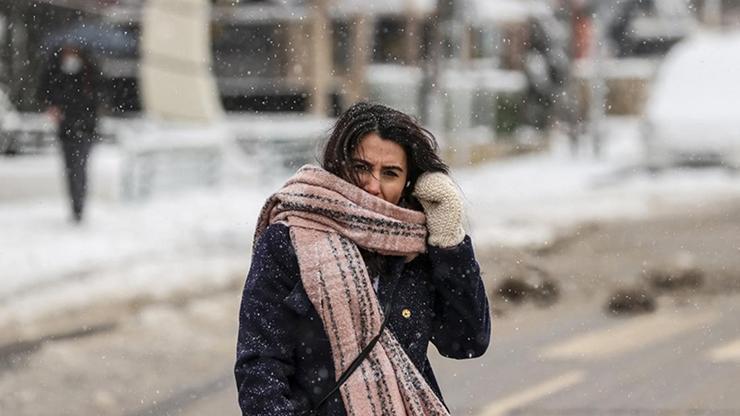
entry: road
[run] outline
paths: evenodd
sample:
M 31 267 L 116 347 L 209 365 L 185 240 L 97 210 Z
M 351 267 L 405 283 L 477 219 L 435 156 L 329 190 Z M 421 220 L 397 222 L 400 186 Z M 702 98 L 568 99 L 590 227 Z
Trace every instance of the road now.
M 453 414 L 489 416 L 510 414 L 529 415 L 740 415 L 740 396 L 736 393 L 740 374 L 740 328 L 737 324 L 740 302 L 739 296 L 697 298 L 693 303 L 678 305 L 671 299 L 665 299 L 655 313 L 629 318 L 615 318 L 599 312 L 600 304 L 592 302 L 569 304 L 562 302 L 554 308 L 526 310 L 500 321 L 494 330 L 496 340 L 489 354 L 480 359 L 460 363 L 438 357 L 432 363 L 442 376 L 442 386 Z
M 438 357 L 431 347 L 430 354 L 448 403 L 454 415 L 740 415 L 740 325 L 736 324 L 740 305 L 740 252 L 740 202 L 729 205 L 681 210 L 657 218 L 592 225 L 576 231 L 573 236 L 545 250 L 512 251 L 501 248 L 479 253 L 491 289 L 502 276 L 496 266 L 522 258 L 545 270 L 562 285 L 562 296 L 554 306 L 541 307 L 528 303 L 498 308 L 494 321 L 493 345 L 487 354 L 476 360 L 454 361 Z M 141 305 L 122 312 L 106 324 L 3 347 L 0 351 L 0 415 L 238 415 L 232 372 L 239 289 L 233 288 L 203 295 Z M 656 312 L 635 316 L 612 317 L 603 309 L 611 290 L 634 283 L 646 267 L 672 261 L 676 257 L 690 260 L 706 274 L 703 287 L 658 296 Z

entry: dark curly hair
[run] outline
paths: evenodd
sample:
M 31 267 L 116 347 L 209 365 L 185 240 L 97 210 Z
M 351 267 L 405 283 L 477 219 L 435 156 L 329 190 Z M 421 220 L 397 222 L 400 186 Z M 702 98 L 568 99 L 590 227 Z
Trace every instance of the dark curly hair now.
M 409 207 L 419 209 L 418 204 L 411 196 L 416 181 L 421 174 L 427 172 L 449 172 L 449 168 L 438 155 L 438 144 L 432 133 L 423 127 L 412 117 L 399 111 L 383 105 L 364 102 L 358 102 L 350 107 L 338 118 L 324 147 L 321 163 L 324 169 L 356 185 L 360 184 L 355 174 L 350 168 L 353 155 L 361 140 L 371 133 L 376 133 L 383 139 L 395 142 L 403 148 L 406 154 L 408 166 L 408 185 L 403 190 L 402 199 Z

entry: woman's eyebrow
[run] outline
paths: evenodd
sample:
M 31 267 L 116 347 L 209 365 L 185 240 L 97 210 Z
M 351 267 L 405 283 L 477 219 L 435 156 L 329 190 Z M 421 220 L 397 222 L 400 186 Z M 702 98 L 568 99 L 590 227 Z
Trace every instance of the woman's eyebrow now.
M 397 170 L 398 171 L 403 172 L 404 170 L 401 166 L 397 165 L 383 165 L 382 168 L 385 169 Z M 352 158 L 352 162 L 356 163 L 360 163 L 371 166 L 373 164 L 372 163 L 366 160 L 358 158 Z
M 401 166 L 395 165 L 384 165 L 383 168 L 388 169 L 397 170 L 403 172 L 403 168 Z

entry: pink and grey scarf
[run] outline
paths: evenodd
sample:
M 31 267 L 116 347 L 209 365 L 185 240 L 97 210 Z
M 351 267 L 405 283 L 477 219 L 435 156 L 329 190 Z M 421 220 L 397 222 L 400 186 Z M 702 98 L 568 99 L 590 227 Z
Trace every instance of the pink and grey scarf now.
M 402 208 L 376 197 L 316 166 L 305 165 L 281 189 L 270 197 L 262 209 L 255 234 L 255 244 L 269 223 L 283 222 L 289 226 L 291 239 L 297 255 L 302 283 L 309 298 L 321 318 L 330 342 L 337 379 L 379 330 L 383 319 L 383 313 L 375 294 L 358 246 L 384 254 L 408 256 L 424 252 L 426 245 L 425 217 L 423 213 Z M 385 328 L 378 342 L 363 363 L 341 387 L 340 392 L 348 415 L 449 415 L 448 411 L 419 372 L 389 329 Z

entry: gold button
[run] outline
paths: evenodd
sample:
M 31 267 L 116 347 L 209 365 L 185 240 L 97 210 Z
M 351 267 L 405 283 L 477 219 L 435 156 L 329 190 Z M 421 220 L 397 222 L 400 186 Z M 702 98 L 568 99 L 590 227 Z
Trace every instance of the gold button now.
M 407 319 L 410 318 L 411 314 L 411 311 L 409 309 L 405 308 L 402 311 L 402 316 Z

